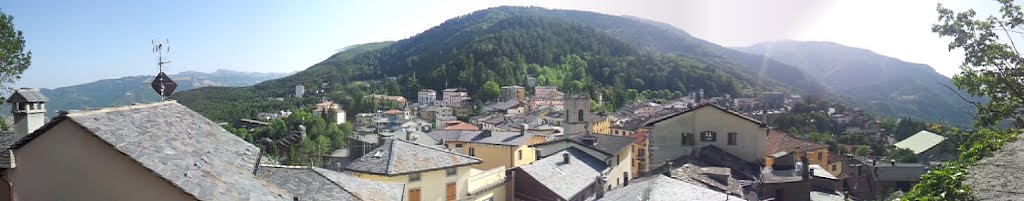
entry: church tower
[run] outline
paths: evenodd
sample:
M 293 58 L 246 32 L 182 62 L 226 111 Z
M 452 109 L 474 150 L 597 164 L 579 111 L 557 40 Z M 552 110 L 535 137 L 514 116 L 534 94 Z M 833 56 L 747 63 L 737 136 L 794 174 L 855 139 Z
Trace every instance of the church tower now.
M 585 123 L 588 123 L 588 119 L 591 114 L 590 107 L 590 100 L 587 96 L 579 94 L 567 94 L 564 99 L 565 119 L 562 124 L 566 134 L 573 134 L 582 133 L 588 129 Z
M 15 139 L 20 139 L 26 135 L 31 133 L 45 124 L 45 119 L 44 115 L 46 111 L 45 106 L 47 99 L 38 89 L 28 88 L 22 88 L 14 91 L 10 98 L 8 98 L 8 102 L 12 106 L 11 111 L 13 115 L 13 122 L 12 126 L 14 131 Z

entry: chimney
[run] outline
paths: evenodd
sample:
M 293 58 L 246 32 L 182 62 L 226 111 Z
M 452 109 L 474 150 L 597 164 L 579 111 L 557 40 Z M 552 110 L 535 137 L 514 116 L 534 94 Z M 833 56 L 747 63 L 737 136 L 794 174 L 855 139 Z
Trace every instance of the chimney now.
M 564 153 L 562 154 L 563 158 L 563 164 L 569 164 L 570 162 L 570 158 L 568 153 Z
M 604 197 L 605 191 L 605 187 L 604 187 L 607 182 L 605 177 L 603 176 L 597 176 L 596 181 L 597 188 L 596 189 L 596 199 L 599 200 Z
M 480 135 L 481 136 L 485 137 L 489 137 L 491 136 L 491 132 L 493 131 L 490 130 L 485 130 L 481 132 Z
M 529 125 L 524 123 L 525 124 L 521 124 L 521 129 L 519 133 L 519 136 L 525 136 L 526 133 L 529 128 Z
M 46 111 L 45 104 L 47 99 L 38 89 L 30 88 L 21 88 L 15 90 L 13 94 L 6 101 L 10 103 L 13 120 L 11 127 L 13 129 L 15 140 L 19 139 L 33 132 L 44 125 L 46 122 L 44 115 Z
M 663 175 L 670 177 L 672 177 L 671 173 L 673 165 L 674 164 L 670 161 L 664 163 L 666 164 L 662 167 L 664 168 Z
M 594 136 L 590 134 L 585 134 L 585 135 L 581 137 L 581 143 L 587 146 L 594 146 L 598 143 L 597 142 L 596 136 Z
M 414 130 L 410 129 L 406 130 L 406 138 L 404 138 L 408 141 L 416 140 L 412 138 L 414 137 L 413 136 Z
M 895 167 L 896 166 L 896 162 L 895 159 L 890 159 L 891 165 Z
M 810 178 L 809 162 L 806 156 L 808 154 L 804 153 L 801 157 L 801 173 L 804 180 L 806 180 Z

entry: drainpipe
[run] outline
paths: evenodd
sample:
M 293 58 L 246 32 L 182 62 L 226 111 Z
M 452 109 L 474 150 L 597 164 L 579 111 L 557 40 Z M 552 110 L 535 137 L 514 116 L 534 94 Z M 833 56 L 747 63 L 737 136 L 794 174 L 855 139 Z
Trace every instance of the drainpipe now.
M 15 194 L 14 190 L 14 186 L 12 182 L 6 178 L 6 175 L 0 175 L 0 179 L 8 185 L 8 192 L 10 193 L 9 198 L 9 200 L 13 200 L 11 201 L 17 200 Z

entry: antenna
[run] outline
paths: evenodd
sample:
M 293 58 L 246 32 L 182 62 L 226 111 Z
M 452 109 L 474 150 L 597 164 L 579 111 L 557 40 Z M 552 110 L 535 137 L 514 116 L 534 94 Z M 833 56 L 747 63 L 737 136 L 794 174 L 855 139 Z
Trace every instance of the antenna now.
M 171 95 L 176 88 L 177 84 L 168 76 L 163 72 L 164 68 L 164 65 L 172 62 L 168 60 L 164 60 L 164 54 L 169 52 L 169 40 L 165 39 L 163 41 L 155 40 L 151 41 L 153 47 L 152 51 L 157 54 L 158 58 L 158 75 L 156 76 L 150 86 L 161 96 L 161 101 L 166 100 L 167 97 Z

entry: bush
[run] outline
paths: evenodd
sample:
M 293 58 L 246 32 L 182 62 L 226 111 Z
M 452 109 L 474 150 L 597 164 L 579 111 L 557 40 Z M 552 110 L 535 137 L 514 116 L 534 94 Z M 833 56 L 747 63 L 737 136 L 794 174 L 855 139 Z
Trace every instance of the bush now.
M 938 169 L 930 171 L 921 177 L 921 181 L 908 193 L 901 200 L 974 200 L 973 194 L 970 188 L 962 183 L 966 178 L 968 168 L 974 165 L 981 159 L 990 155 L 994 152 L 1001 149 L 1006 143 L 1014 141 L 1022 130 L 1013 130 L 1001 132 L 986 129 L 971 133 L 964 134 L 966 142 L 960 145 L 959 150 L 961 154 L 957 160 L 949 162 Z

